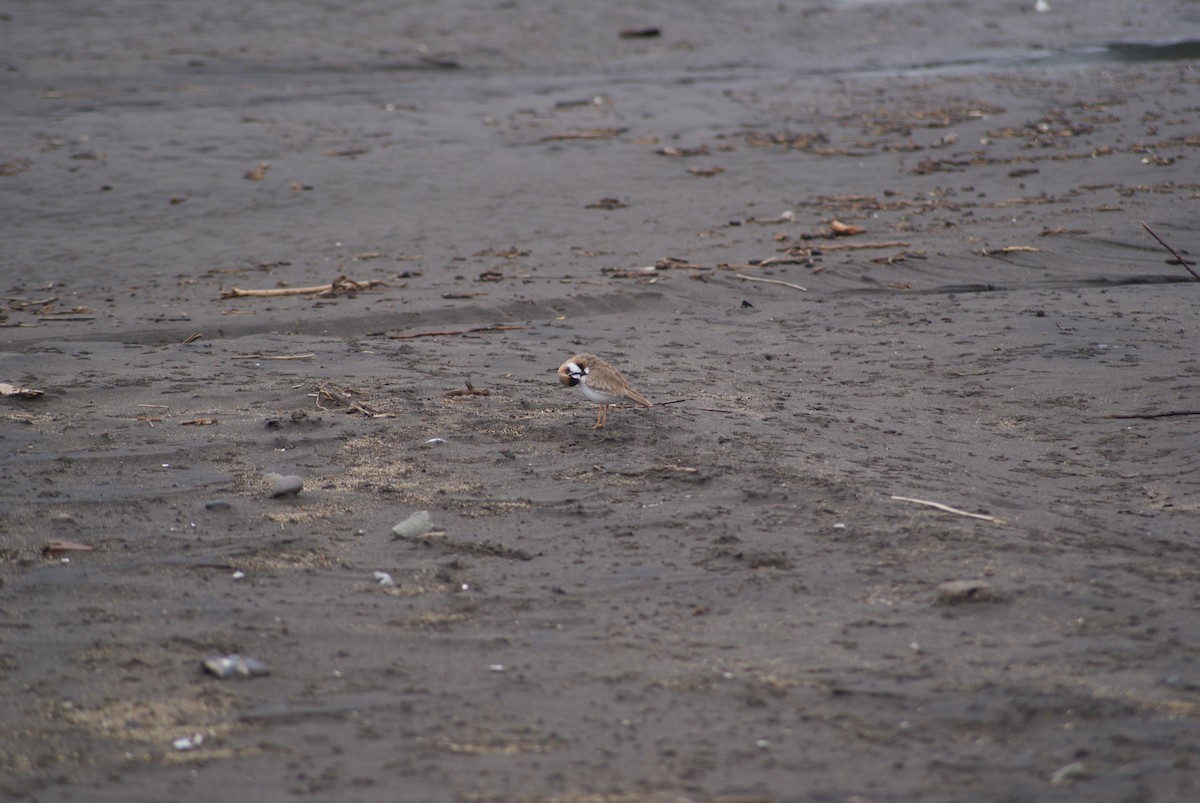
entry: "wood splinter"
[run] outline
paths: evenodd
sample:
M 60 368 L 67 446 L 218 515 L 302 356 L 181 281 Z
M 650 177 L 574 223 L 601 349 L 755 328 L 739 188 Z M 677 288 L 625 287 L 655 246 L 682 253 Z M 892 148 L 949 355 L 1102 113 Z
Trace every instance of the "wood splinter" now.
M 735 274 L 736 278 L 745 281 L 753 281 L 784 286 L 801 291 L 807 292 L 807 288 L 798 284 L 793 283 L 781 280 L 762 277 L 755 277 L 739 273 Z
M 490 395 L 490 390 L 475 387 L 468 376 L 465 380 L 465 388 L 451 390 L 443 393 L 443 397 L 447 398 L 477 396 L 486 396 Z

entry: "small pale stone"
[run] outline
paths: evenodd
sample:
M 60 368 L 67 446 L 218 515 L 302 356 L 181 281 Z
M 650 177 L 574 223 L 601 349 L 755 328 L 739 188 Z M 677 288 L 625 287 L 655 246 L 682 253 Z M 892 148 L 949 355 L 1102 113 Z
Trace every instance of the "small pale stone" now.
M 993 586 L 985 581 L 979 580 L 956 580 L 942 583 L 936 589 L 937 601 L 944 603 L 952 603 L 990 601 L 996 601 L 999 597 Z
M 286 475 L 284 476 L 279 476 L 272 481 L 271 490 L 271 497 L 277 498 L 299 494 L 303 487 L 303 481 L 301 477 L 296 475 Z
M 422 510 L 413 514 L 403 521 L 394 526 L 392 530 L 393 534 L 396 538 L 410 538 L 422 536 L 432 530 L 433 526 L 428 511 Z

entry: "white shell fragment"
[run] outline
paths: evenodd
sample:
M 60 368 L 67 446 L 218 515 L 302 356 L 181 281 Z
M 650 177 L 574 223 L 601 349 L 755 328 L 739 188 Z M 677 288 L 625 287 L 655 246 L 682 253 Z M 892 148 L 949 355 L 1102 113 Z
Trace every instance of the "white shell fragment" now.
M 235 654 L 210 657 L 204 660 L 203 667 L 206 672 L 220 679 L 226 679 L 234 677 L 248 677 L 263 676 L 269 674 L 269 669 L 264 663 L 252 657 Z
M 395 538 L 410 538 L 422 536 L 432 530 L 433 525 L 428 511 L 422 510 L 413 514 L 393 527 L 392 531 Z
M 172 743 L 173 748 L 180 751 L 186 751 L 194 749 L 200 746 L 204 740 L 203 734 L 197 733 L 193 735 L 176 739 Z

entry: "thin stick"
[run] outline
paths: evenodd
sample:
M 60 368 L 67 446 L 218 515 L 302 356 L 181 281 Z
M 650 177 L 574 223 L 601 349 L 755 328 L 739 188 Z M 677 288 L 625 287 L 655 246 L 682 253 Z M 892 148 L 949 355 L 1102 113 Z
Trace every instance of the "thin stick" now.
M 350 280 L 343 276 L 338 276 L 334 281 L 328 284 L 314 286 L 293 288 L 251 289 L 244 289 L 233 287 L 228 290 L 222 290 L 219 294 L 219 298 L 224 299 L 244 297 L 274 297 L 300 295 L 333 295 L 370 289 L 385 284 L 382 280 L 372 280 L 360 281 Z
M 243 360 L 274 360 L 278 361 L 301 360 L 308 360 L 315 357 L 315 353 L 310 353 L 291 355 L 267 355 L 256 353 L 251 354 L 231 355 L 228 359 Z
M 526 328 L 518 325 L 482 325 L 453 330 L 447 330 L 402 334 L 394 334 L 388 335 L 389 339 L 401 340 L 425 337 L 458 335 L 479 332 L 519 330 Z
M 220 298 L 259 297 L 271 297 L 314 294 L 326 292 L 332 289 L 332 284 L 325 284 L 316 286 L 292 288 L 252 289 L 244 289 L 233 287 L 220 293 Z
M 1169 245 L 1142 220 L 1141 226 L 1156 240 L 1173 255 L 1178 262 L 1195 278 L 1200 282 L 1200 276 L 1190 267 L 1190 263 L 1183 258 L 1176 250 Z
M 1152 419 L 1170 417 L 1200 415 L 1200 411 L 1169 411 L 1160 413 L 1132 414 L 1114 414 L 1102 416 L 1103 418 L 1110 419 Z
M 816 248 L 823 251 L 846 250 L 854 250 L 877 249 L 899 247 L 909 247 L 912 243 L 905 241 L 885 241 L 883 242 L 847 242 L 815 244 L 810 248 Z M 794 246 L 793 249 L 808 250 L 810 246 Z
M 618 136 L 626 130 L 625 128 L 592 128 L 594 129 L 577 130 L 551 134 L 542 137 L 540 141 L 545 142 L 569 140 L 586 140 L 609 139 Z
M 807 288 L 797 284 L 775 279 L 760 277 L 754 277 L 739 273 L 734 275 L 739 279 L 746 281 L 754 281 L 784 286 L 792 288 L 801 291 L 807 292 Z
M 935 508 L 942 511 L 957 515 L 969 517 L 1002 524 L 1003 521 L 993 516 L 968 512 L 933 501 L 919 499 L 893 495 L 892 500 L 908 502 Z

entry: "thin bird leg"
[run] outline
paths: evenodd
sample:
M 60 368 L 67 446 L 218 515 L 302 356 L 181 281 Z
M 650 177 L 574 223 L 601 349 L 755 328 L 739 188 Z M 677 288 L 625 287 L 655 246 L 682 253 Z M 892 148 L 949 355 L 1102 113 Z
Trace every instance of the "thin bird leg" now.
M 599 407 L 597 419 L 596 423 L 593 427 L 593 429 L 600 429 L 604 427 L 606 422 L 607 417 L 608 405 L 601 404 Z

